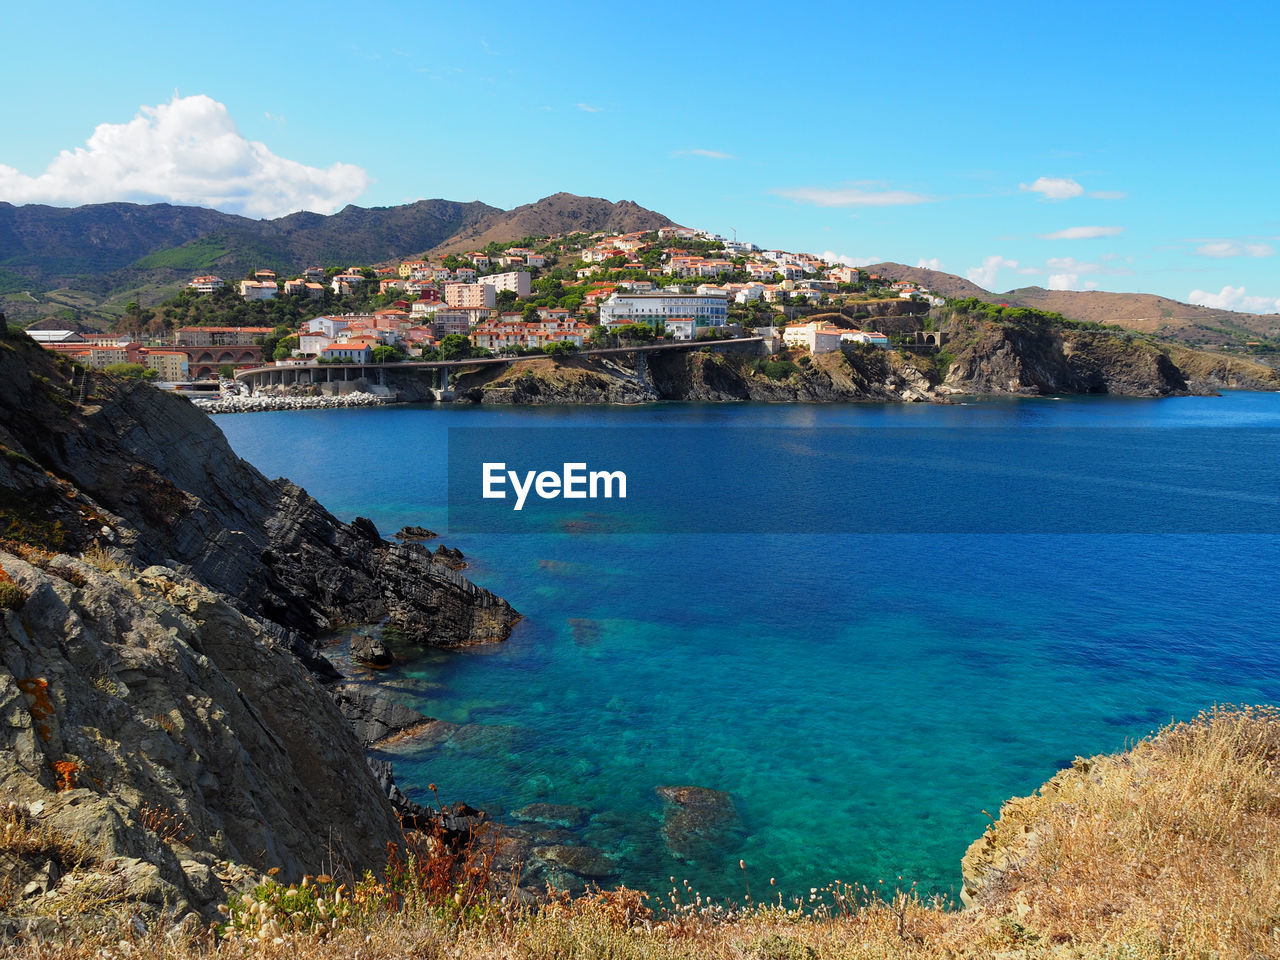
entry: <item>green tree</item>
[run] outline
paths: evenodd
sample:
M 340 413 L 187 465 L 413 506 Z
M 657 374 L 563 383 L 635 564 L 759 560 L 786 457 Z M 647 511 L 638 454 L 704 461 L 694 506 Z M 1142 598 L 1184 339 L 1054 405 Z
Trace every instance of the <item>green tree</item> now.
M 275 348 L 271 353 L 272 358 L 276 360 L 283 360 L 287 359 L 292 355 L 292 351 L 298 348 L 299 344 L 299 337 L 295 335 L 289 335 L 277 341 Z M 266 356 L 266 351 L 264 345 L 264 356 Z
M 544 352 L 549 356 L 557 357 L 570 355 L 576 353 L 579 348 L 575 342 L 567 340 L 550 343 L 544 348 Z
M 460 334 L 449 334 L 442 339 L 439 344 L 439 352 L 442 360 L 461 360 L 470 358 L 473 354 L 472 343 L 467 336 Z
M 229 379 L 234 376 L 234 367 L 229 364 L 224 364 L 219 369 L 219 373 L 221 377 Z
M 394 363 L 402 361 L 406 355 L 398 347 L 387 345 L 381 345 L 372 349 L 371 356 L 372 362 L 377 363 Z
M 538 306 L 534 303 L 527 303 L 523 309 L 522 314 L 522 319 L 526 322 L 532 323 L 539 321 Z
M 103 369 L 108 374 L 119 377 L 133 379 L 152 379 L 159 374 L 155 371 L 149 371 L 142 363 L 133 363 L 123 362 L 106 365 Z

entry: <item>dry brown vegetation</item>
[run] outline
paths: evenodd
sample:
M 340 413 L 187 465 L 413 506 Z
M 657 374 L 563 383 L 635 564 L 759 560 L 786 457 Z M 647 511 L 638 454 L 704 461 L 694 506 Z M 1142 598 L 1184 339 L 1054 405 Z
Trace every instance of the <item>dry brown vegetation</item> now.
M 657 901 L 632 890 L 599 891 L 579 898 L 553 893 L 532 908 L 493 892 L 472 848 L 429 840 L 399 858 L 387 876 L 345 887 L 324 876 L 290 887 L 271 881 L 228 905 L 224 930 L 179 943 L 160 932 L 113 935 L 109 942 L 11 947 L 56 960 L 92 957 L 287 957 L 293 960 L 402 957 L 477 960 L 560 958 L 778 960 L 987 957 L 1242 960 L 1280 955 L 1280 710 L 1248 707 L 1211 710 L 1189 723 L 1170 726 L 1118 756 L 1081 760 L 1030 797 L 1012 800 L 968 857 L 973 905 L 961 911 L 947 911 L 908 892 L 892 895 L 841 885 L 816 890 L 805 903 L 712 905 L 678 884 Z

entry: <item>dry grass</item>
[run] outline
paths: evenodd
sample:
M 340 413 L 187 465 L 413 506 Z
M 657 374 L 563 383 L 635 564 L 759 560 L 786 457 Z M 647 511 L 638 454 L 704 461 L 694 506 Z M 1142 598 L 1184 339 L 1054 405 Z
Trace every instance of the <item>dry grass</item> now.
M 1143 947 L 1155 957 L 1280 957 L 1280 711 L 1270 707 L 1216 708 L 1188 723 L 1171 725 L 1122 755 L 1079 762 L 1076 769 L 1057 777 L 995 827 L 996 843 L 1026 849 L 1025 859 L 995 882 L 985 908 L 1006 912 L 1024 929 L 1051 943 L 1096 945 L 1100 948 Z
M 108 548 L 95 544 L 83 552 L 80 558 L 83 562 L 105 573 L 111 573 L 117 571 L 131 572 L 133 568 L 129 562 L 116 552 Z
M 975 905 L 958 913 L 921 900 L 910 891 L 890 895 L 843 885 L 818 889 L 803 903 L 712 905 L 677 883 L 660 901 L 631 890 L 599 891 L 577 898 L 551 892 L 534 910 L 507 900 L 477 882 L 475 850 L 432 844 L 399 857 L 399 866 L 383 879 L 368 877 L 349 891 L 325 877 L 289 887 L 272 882 L 227 907 L 228 931 L 179 944 L 157 932 L 99 943 L 44 946 L 38 954 L 51 960 L 136 957 L 276 957 L 297 960 L 410 957 L 425 960 L 558 960 L 562 958 L 762 960 L 1020 958 L 1106 958 L 1110 960 L 1249 960 L 1280 955 L 1280 713 L 1272 708 L 1213 709 L 1190 723 L 1171 726 L 1122 755 L 1078 762 L 1031 797 L 1010 802 L 986 839 L 1011 862 L 983 885 Z
M 93 857 L 83 845 L 50 828 L 30 813 L 25 805 L 10 802 L 0 805 L 0 853 L 22 858 L 31 857 L 57 860 L 62 864 L 68 866 L 92 862 Z

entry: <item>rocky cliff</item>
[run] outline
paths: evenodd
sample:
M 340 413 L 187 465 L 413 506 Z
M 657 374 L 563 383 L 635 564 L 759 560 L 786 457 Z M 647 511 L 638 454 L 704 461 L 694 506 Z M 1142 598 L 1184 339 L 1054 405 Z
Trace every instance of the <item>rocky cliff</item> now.
M 270 481 L 235 455 L 210 419 L 183 398 L 158 391 L 146 384 L 86 373 L 61 363 L 20 337 L 0 343 L 0 408 L 13 414 L 0 421 L 0 442 L 9 454 L 0 460 L 0 530 L 74 553 L 97 541 L 122 548 L 140 567 L 160 563 L 182 570 L 212 589 L 234 597 L 242 610 L 301 642 L 336 623 L 365 622 L 388 617 L 413 640 L 448 647 L 505 638 L 517 616 L 503 600 L 470 585 L 416 544 L 384 542 L 369 520 L 340 523 L 302 489 L 284 480 Z
M 938 399 L 926 376 L 907 358 L 877 350 L 850 349 L 805 359 L 803 363 L 776 361 L 745 354 L 705 351 L 675 351 L 622 358 L 587 358 L 549 359 L 524 362 L 505 369 L 486 368 L 457 380 L 456 387 L 460 399 L 483 403 L 544 404 L 579 403 L 634 403 L 664 401 L 759 401 L 792 402 L 863 401 L 911 402 Z
M 1149 342 L 1105 331 L 984 322 L 954 324 L 943 353 L 930 356 L 852 346 L 828 354 L 768 358 L 707 350 L 675 351 L 630 357 L 549 359 L 523 362 L 504 369 L 487 367 L 456 379 L 458 398 L 482 403 L 545 404 L 572 403 L 633 403 L 659 401 L 892 402 L 944 401 L 952 394 L 998 394 L 1031 395 L 1098 393 L 1148 397 L 1214 392 L 1217 385 L 1252 383 L 1264 388 L 1280 385 L 1252 366 L 1190 351 L 1178 355 L 1205 367 L 1204 375 L 1189 380 L 1168 352 Z
M 1105 331 L 1056 328 L 1044 325 L 981 322 L 956 325 L 944 350 L 953 358 L 945 374 L 944 387 L 954 393 L 1035 395 L 1104 393 L 1140 397 L 1153 397 L 1214 392 L 1203 386 L 1192 386 L 1169 355 L 1149 342 Z
M 362 743 L 322 682 L 335 676 L 312 646 L 318 632 L 339 622 L 387 620 L 421 643 L 450 646 L 505 638 L 518 616 L 504 601 L 471 583 L 417 544 L 384 542 L 367 520 L 341 524 L 295 484 L 268 480 L 234 455 L 217 428 L 188 402 L 141 384 L 85 374 L 21 338 L 0 340 L 0 714 L 0 782 L 11 805 L 0 811 L 0 932 L 25 923 L 55 924 L 75 915 L 92 925 L 109 916 L 210 910 L 233 887 L 277 866 L 287 878 L 306 870 L 344 873 L 376 868 L 401 830 L 387 792 L 367 767 Z

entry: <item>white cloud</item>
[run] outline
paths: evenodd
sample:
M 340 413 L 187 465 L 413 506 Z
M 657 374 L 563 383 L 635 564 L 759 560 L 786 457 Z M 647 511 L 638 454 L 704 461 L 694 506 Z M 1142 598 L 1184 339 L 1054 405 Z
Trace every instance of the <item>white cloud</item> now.
M 1087 281 L 1084 285 L 1084 289 L 1087 291 L 1097 290 L 1099 287 L 1099 283 L 1096 281 Z
M 1082 195 L 1085 189 L 1075 180 L 1067 178 L 1038 177 L 1032 184 L 1020 184 L 1020 190 L 1027 192 L 1033 192 L 1040 193 L 1045 200 L 1062 200 Z
M 1106 190 L 1098 190 L 1086 192 L 1081 184 L 1074 179 L 1068 178 L 1039 177 L 1029 185 L 1025 183 L 1020 184 L 1020 191 L 1040 193 L 1045 200 L 1063 200 L 1081 196 L 1087 196 L 1094 199 L 1113 200 L 1123 199 L 1128 195 L 1122 191 Z
M 602 112 L 603 108 L 583 102 L 576 103 L 578 109 L 584 112 L 593 113 Z
M 931 202 L 931 198 L 924 195 L 904 191 L 879 189 L 884 185 L 871 181 L 861 181 L 833 188 L 811 187 L 774 190 L 775 194 L 803 203 L 826 207 L 907 205 Z
M 1123 227 L 1117 226 L 1081 226 L 1068 228 L 1041 236 L 1042 239 L 1090 239 L 1118 235 L 1123 232 Z
M 855 257 L 836 253 L 828 250 L 821 255 L 821 259 L 827 263 L 838 264 L 851 267 L 862 267 L 872 264 L 884 262 L 883 258 L 878 256 L 862 257 Z
M 1065 258 L 1048 258 L 1046 262 L 1047 268 L 1051 271 L 1058 271 L 1062 273 L 1082 274 L 1102 272 L 1102 268 L 1099 264 L 1079 261 L 1074 258 L 1067 257 Z
M 992 289 L 998 273 L 1001 268 L 1016 268 L 1018 265 L 1017 261 L 1008 260 L 999 255 L 986 256 L 981 266 L 973 267 L 966 270 L 966 277 L 975 284 L 988 290 Z
M 1197 289 L 1188 294 L 1188 302 L 1213 308 L 1256 313 L 1280 313 L 1280 297 L 1274 298 L 1262 296 L 1247 296 L 1245 286 L 1235 287 L 1227 285 L 1217 294 Z
M 917 268 L 923 268 L 938 271 L 943 270 L 943 265 L 938 257 L 926 259 L 921 257 L 916 264 Z
M 224 105 L 206 96 L 179 97 L 155 107 L 144 106 L 128 124 L 99 124 L 84 146 L 62 151 L 39 176 L 32 177 L 0 164 L 0 198 L 15 203 L 44 203 L 63 206 L 112 201 L 165 202 L 205 206 L 253 217 L 275 217 L 302 210 L 332 213 L 358 197 L 370 182 L 364 169 L 337 162 L 325 170 L 276 156 L 263 144 L 242 137 Z
M 1215 258 L 1225 258 L 1246 256 L 1257 258 L 1268 257 L 1275 253 L 1274 248 L 1264 243 L 1243 243 L 1236 241 L 1211 241 L 1203 244 L 1197 248 L 1195 252 L 1200 255 Z
M 732 155 L 724 152 L 706 149 L 695 148 L 693 149 L 676 151 L 673 156 L 692 156 L 710 159 L 723 160 L 735 159 Z
M 1049 290 L 1076 290 L 1079 278 L 1078 275 L 1070 273 L 1060 273 L 1049 276 L 1048 287 Z

